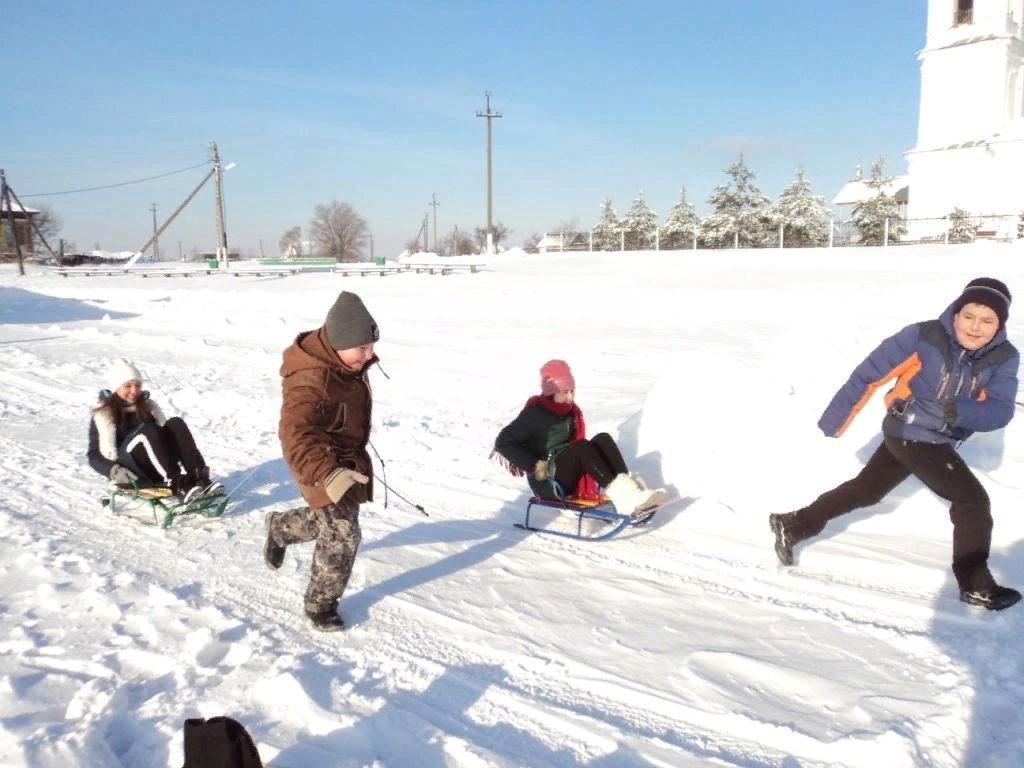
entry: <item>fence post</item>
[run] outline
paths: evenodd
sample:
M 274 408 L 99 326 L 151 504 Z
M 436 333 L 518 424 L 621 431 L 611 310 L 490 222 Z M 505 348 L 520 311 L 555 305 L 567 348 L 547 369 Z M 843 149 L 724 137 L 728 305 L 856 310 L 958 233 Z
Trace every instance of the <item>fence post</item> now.
M 780 249 L 784 248 L 784 223 L 780 220 L 779 227 L 779 247 Z
M 949 243 L 949 224 L 950 218 L 948 214 L 944 217 L 945 225 L 945 231 L 944 242 L 947 246 Z
M 830 223 L 828 246 L 830 248 L 834 247 L 835 220 L 831 218 Z
M 884 221 L 884 232 L 883 247 L 888 247 L 889 231 L 889 219 L 887 216 Z

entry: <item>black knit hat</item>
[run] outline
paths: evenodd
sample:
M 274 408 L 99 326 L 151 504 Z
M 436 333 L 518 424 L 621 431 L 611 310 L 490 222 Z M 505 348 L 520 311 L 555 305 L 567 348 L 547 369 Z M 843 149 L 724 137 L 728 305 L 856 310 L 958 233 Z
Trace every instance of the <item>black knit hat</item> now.
M 993 278 L 981 277 L 969 282 L 953 305 L 953 314 L 958 313 L 966 304 L 973 303 L 980 304 L 990 308 L 995 312 L 1000 321 L 1000 328 L 1005 326 L 1012 297 L 1006 285 L 1002 282 Z
M 359 296 L 350 292 L 342 291 L 329 311 L 324 325 L 329 342 L 336 351 L 362 346 L 379 340 L 379 329 L 373 318 L 369 313 Z

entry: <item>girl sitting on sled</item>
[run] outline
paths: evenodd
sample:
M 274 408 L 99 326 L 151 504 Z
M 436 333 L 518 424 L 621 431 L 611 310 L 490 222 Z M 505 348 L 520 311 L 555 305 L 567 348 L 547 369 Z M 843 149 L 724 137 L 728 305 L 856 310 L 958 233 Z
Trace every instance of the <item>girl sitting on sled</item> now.
M 517 418 L 501 430 L 496 439 L 493 453 L 514 476 L 526 475 L 531 489 L 537 497 L 549 499 L 573 498 L 588 501 L 600 500 L 599 485 L 620 514 L 630 515 L 659 505 L 667 497 L 664 489 L 649 489 L 637 475 L 631 475 L 617 446 L 610 435 L 602 432 L 587 440 L 583 415 L 575 400 L 575 381 L 568 364 L 561 360 L 550 360 L 541 367 L 541 393 L 529 398 Z
M 93 409 L 89 427 L 88 462 L 94 470 L 118 485 L 164 486 L 187 502 L 202 495 L 223 494 L 223 485 L 211 482 L 209 470 L 185 422 L 179 417 L 166 418 L 159 407 L 142 388 L 142 376 L 132 362 L 123 358 L 113 360 L 106 379 L 109 388 L 100 392 L 98 405 Z

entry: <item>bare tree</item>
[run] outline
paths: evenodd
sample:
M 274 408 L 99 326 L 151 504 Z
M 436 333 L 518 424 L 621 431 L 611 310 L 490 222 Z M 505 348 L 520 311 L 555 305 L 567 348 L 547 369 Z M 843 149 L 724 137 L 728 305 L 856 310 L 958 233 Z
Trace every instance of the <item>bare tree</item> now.
M 284 232 L 279 241 L 279 249 L 280 253 L 286 256 L 293 255 L 301 255 L 302 250 L 301 227 L 296 225 Z
M 471 254 L 479 252 L 478 242 L 465 231 L 461 230 L 456 230 L 439 240 L 438 245 L 438 251 L 439 255 L 452 256 Z
M 533 233 L 524 240 L 521 247 L 528 253 L 539 253 L 538 244 L 543 239 L 541 235 L 537 233 Z
M 339 262 L 349 262 L 360 261 L 368 240 L 368 224 L 349 204 L 335 200 L 328 204 L 316 206 L 309 228 L 310 237 L 318 253 L 326 257 L 333 258 Z
M 500 222 L 496 222 L 493 226 L 493 245 L 497 246 L 509 236 L 510 230 L 507 226 Z M 480 252 L 487 246 L 487 237 L 486 228 L 475 228 L 475 235 L 476 242 L 479 246 Z
M 53 208 L 47 205 L 42 205 L 38 213 L 33 218 L 35 225 L 52 248 L 57 249 L 56 240 L 63 225 L 63 221 Z M 43 247 L 40 242 L 39 247 Z

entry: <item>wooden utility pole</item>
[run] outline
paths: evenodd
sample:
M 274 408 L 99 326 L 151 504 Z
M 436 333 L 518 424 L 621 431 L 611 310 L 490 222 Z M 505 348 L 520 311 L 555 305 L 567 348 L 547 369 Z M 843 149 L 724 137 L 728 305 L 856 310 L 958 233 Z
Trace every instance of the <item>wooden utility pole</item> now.
M 433 247 L 433 251 L 437 253 L 437 206 L 441 204 L 436 200 L 436 193 L 432 193 L 432 201 L 430 204 L 433 208 L 434 228 Z
M 493 253 L 493 224 L 492 211 L 493 207 L 492 184 L 492 119 L 501 118 L 503 114 L 491 111 L 490 102 L 491 93 L 488 89 L 485 93 L 486 101 L 486 112 L 477 111 L 476 116 L 487 118 L 487 193 L 488 197 L 487 208 L 487 224 L 486 233 L 488 253 Z
M 17 257 L 19 270 L 19 275 L 24 276 L 25 274 L 22 252 L 18 240 L 10 192 L 4 171 L 0 168 L 0 205 L 4 210 L 8 221 L 9 229 L 14 245 Z
M 425 214 L 422 227 L 423 235 L 423 251 L 426 252 L 428 248 L 428 234 L 427 230 L 429 225 L 429 217 Z

